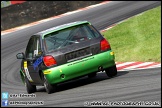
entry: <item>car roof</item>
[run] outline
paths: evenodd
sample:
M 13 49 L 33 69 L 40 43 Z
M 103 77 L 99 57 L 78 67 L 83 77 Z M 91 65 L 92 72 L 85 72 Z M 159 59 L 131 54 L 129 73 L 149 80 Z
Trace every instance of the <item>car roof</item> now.
M 35 34 L 33 35 L 42 35 L 40 36 L 44 35 L 48 34 L 48 33 L 57 31 L 63 29 L 68 28 L 73 26 L 89 23 L 87 24 L 92 24 L 90 22 L 86 21 L 77 21 L 75 22 L 67 23 L 62 25 L 56 26 L 42 31 Z

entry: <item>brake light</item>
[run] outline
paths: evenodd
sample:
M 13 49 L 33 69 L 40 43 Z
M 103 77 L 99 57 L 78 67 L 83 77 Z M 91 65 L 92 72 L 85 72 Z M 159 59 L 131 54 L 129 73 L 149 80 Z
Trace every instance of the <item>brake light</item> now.
M 108 50 L 106 49 L 110 49 L 110 45 L 109 42 L 105 39 L 104 39 L 100 41 L 100 47 L 101 51 Z
M 43 57 L 44 64 L 48 67 L 53 65 L 57 64 L 56 61 L 53 56 L 47 56 Z

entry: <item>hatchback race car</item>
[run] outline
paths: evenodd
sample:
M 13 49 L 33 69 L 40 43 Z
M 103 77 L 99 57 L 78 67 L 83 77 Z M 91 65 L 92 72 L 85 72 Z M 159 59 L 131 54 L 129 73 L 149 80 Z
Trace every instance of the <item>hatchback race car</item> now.
M 112 77 L 117 75 L 117 68 L 116 68 L 114 52 L 112 51 L 109 43 L 91 23 L 87 21 L 79 21 L 65 24 L 48 29 L 32 35 L 29 40 L 26 49 L 25 53 L 19 53 L 16 55 L 17 59 L 22 59 L 21 64 L 20 75 L 22 80 L 26 87 L 27 93 L 31 93 L 36 92 L 36 86 L 44 86 L 48 94 L 55 92 L 58 84 L 77 78 L 85 76 L 91 77 L 95 77 L 97 73 L 101 71 L 105 71 L 108 77 Z

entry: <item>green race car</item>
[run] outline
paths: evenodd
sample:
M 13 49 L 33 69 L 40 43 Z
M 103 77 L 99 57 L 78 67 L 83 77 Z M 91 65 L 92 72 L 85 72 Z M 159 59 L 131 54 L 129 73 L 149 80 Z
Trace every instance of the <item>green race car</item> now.
M 26 87 L 27 92 L 30 93 L 36 92 L 36 86 L 44 86 L 48 94 L 56 91 L 57 84 L 77 78 L 88 75 L 88 77 L 92 77 L 96 76 L 97 72 L 105 71 L 108 77 L 112 77 L 117 75 L 117 70 L 115 62 L 114 52 L 112 52 L 111 48 L 109 43 L 91 23 L 87 21 L 78 21 L 54 27 L 40 32 L 32 35 L 29 40 L 26 49 L 25 53 L 19 53 L 16 55 L 17 59 L 22 59 L 20 73 L 22 80 Z

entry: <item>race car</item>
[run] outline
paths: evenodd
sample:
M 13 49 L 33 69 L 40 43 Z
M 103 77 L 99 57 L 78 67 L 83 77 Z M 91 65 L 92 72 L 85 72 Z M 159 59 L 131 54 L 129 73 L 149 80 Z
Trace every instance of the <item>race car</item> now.
M 33 93 L 37 91 L 36 86 L 44 86 L 48 94 L 55 92 L 58 84 L 63 83 L 67 81 L 73 80 L 87 75 L 90 78 L 94 77 L 98 74 L 96 73 L 104 70 L 108 77 L 113 77 L 117 75 L 117 68 L 116 68 L 114 52 L 111 49 L 110 43 L 105 39 L 102 35 L 90 22 L 86 21 L 78 21 L 69 23 L 57 26 L 37 33 L 32 35 L 29 40 L 26 49 L 25 53 L 23 52 L 16 54 L 17 59 L 22 59 L 21 64 L 20 75 L 23 82 L 26 87 L 27 93 Z

